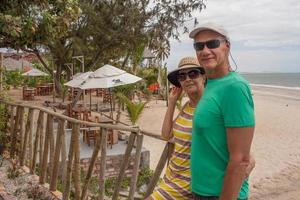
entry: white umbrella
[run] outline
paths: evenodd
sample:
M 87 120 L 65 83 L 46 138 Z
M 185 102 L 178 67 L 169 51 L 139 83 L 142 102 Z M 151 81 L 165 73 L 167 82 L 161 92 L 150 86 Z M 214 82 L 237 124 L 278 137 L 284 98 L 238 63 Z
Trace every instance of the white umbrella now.
M 113 66 L 107 64 L 102 67 L 98 69 L 94 72 L 87 72 L 80 75 L 79 75 L 72 80 L 64 84 L 68 86 L 79 88 L 83 90 L 87 89 L 108 88 L 134 83 L 138 81 L 143 80 L 141 78 L 133 75 L 123 70 L 117 68 Z M 112 108 L 112 103 L 111 106 Z
M 82 89 L 87 89 L 106 88 L 110 88 L 122 85 L 130 84 L 142 80 L 142 78 L 138 77 L 127 72 L 110 65 L 107 64 L 97 70 L 93 73 L 84 81 L 80 84 L 79 88 Z
M 73 76 L 73 79 L 66 83 L 64 85 L 75 88 L 79 88 L 79 87 L 82 83 L 83 82 L 87 79 L 88 79 L 91 74 L 92 74 L 94 73 L 90 71 L 88 72 L 82 73 L 78 73 Z
M 33 68 L 33 69 L 30 70 L 22 74 L 22 76 L 28 76 L 32 77 L 43 76 L 48 76 L 48 74 L 44 72 L 41 71 L 41 70 Z
M 79 88 L 79 87 L 81 84 L 83 82 L 94 72 L 90 71 L 89 72 L 81 73 L 81 72 L 74 75 L 73 74 L 72 80 L 71 80 L 64 84 L 64 85 L 74 88 Z M 91 92 L 90 94 L 90 105 L 91 103 Z M 90 107 L 91 109 L 91 104 Z

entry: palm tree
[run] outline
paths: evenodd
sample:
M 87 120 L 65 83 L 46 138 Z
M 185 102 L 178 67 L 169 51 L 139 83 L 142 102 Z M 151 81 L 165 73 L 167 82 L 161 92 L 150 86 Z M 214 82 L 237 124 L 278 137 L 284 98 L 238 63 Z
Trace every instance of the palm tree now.
M 147 103 L 148 102 L 133 102 L 127 97 L 121 93 L 117 93 L 116 96 L 119 100 L 125 103 L 129 118 L 132 124 L 132 125 L 136 125 L 136 123 L 140 117 L 142 112 L 144 108 Z

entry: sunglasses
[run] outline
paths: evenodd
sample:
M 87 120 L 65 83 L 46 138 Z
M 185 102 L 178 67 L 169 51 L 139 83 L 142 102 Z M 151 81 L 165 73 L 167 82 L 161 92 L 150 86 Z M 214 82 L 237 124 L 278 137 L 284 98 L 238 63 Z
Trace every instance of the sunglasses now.
M 214 39 L 212 40 L 211 40 L 203 42 L 195 42 L 193 45 L 195 50 L 197 51 L 201 51 L 203 50 L 205 46 L 210 49 L 214 49 L 219 47 L 222 41 L 223 42 L 227 40 L 225 39 Z
M 200 70 L 196 69 L 193 69 L 187 72 L 179 72 L 177 75 L 177 77 L 178 81 L 182 82 L 186 80 L 187 79 L 187 75 L 190 79 L 195 79 L 199 77 L 200 75 L 201 74 L 202 74 Z

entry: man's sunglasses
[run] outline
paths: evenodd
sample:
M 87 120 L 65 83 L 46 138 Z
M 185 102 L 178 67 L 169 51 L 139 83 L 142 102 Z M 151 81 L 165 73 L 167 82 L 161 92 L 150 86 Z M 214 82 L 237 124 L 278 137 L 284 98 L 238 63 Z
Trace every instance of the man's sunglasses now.
M 214 49 L 219 47 L 222 41 L 223 42 L 227 40 L 223 39 L 214 39 L 212 40 L 211 40 L 203 42 L 195 42 L 194 45 L 194 49 L 197 51 L 201 51 L 203 50 L 205 46 L 210 49 Z
M 195 79 L 199 77 L 201 73 L 202 75 L 203 73 L 198 69 L 193 69 L 187 72 L 179 72 L 177 75 L 177 77 L 178 81 L 182 82 L 186 80 L 187 79 L 187 75 L 190 79 Z

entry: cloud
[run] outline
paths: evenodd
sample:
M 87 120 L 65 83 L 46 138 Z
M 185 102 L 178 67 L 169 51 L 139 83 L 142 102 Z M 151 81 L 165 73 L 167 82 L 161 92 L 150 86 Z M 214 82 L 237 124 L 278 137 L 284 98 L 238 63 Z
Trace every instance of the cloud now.
M 194 13 L 194 16 L 198 18 L 199 24 L 207 22 L 212 22 L 222 24 L 228 31 L 230 35 L 232 44 L 232 49 L 239 58 L 240 62 L 246 67 L 243 71 L 253 71 L 254 69 L 259 71 L 300 71 L 300 59 L 299 55 L 300 51 L 300 25 L 299 21 L 300 17 L 300 1 L 296 0 L 276 1 L 270 0 L 248 1 L 222 0 L 224 1 L 214 0 L 206 1 L 207 8 L 201 12 Z M 188 33 L 181 36 L 181 43 L 174 41 L 171 42 L 171 56 L 168 60 L 168 66 L 170 62 L 174 66 L 175 61 L 180 59 L 181 55 L 194 55 L 191 43 L 193 42 L 188 37 Z M 191 23 L 187 25 L 192 29 L 193 25 Z M 255 67 L 252 63 L 256 63 L 259 67 Z M 175 47 L 176 51 L 173 50 Z

